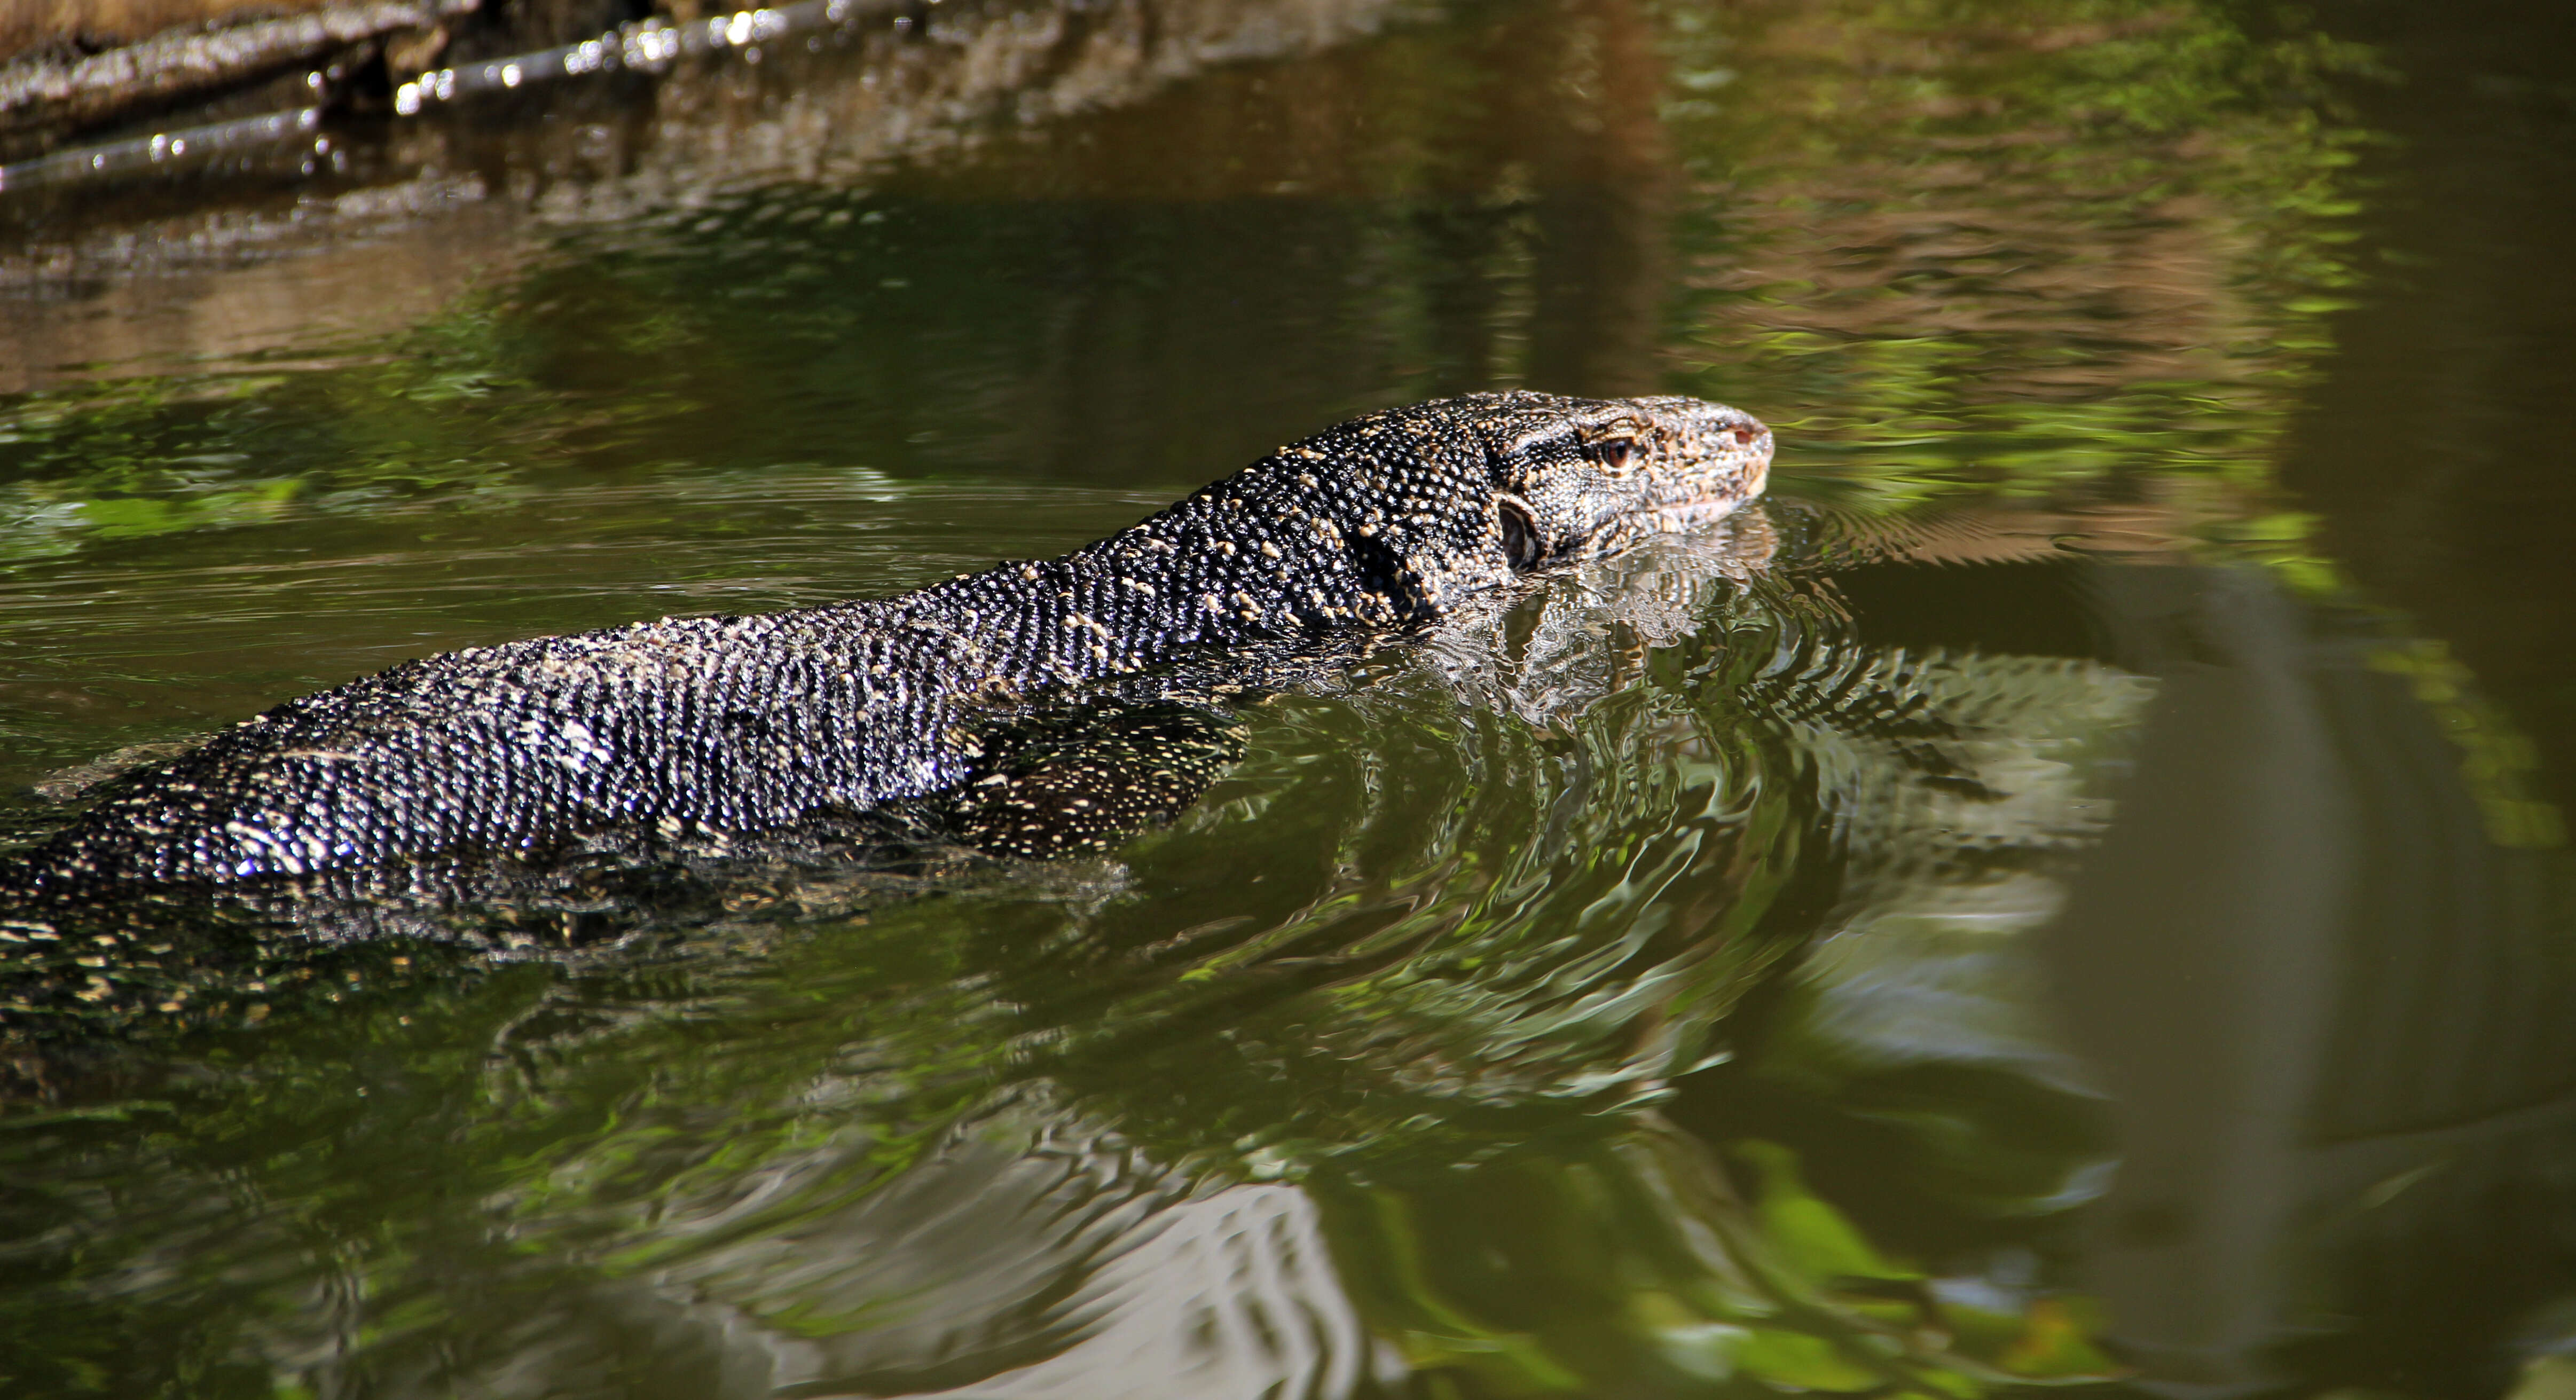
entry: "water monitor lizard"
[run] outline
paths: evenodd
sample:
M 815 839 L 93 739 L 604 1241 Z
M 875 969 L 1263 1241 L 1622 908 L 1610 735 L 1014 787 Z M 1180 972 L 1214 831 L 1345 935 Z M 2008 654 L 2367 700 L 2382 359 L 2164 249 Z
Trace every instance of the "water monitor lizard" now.
M 1124 531 L 1055 559 L 1008 563 L 912 593 L 753 616 L 685 617 L 436 655 L 272 708 L 170 762 L 126 776 L 74 823 L 0 869 L 0 892 L 36 900 L 171 883 L 221 885 L 445 853 L 527 854 L 592 829 L 754 831 L 944 793 L 959 838 L 997 853 L 1043 856 L 1082 847 L 1192 798 L 1212 773 L 1180 749 L 1158 752 L 1149 721 L 1123 730 L 1114 716 L 1071 746 L 997 742 L 1010 716 L 1102 686 L 1151 695 L 1153 677 L 1257 648 L 1414 628 L 1522 571 L 1728 512 L 1764 487 L 1771 433 L 1747 413 L 1691 399 L 1584 400 L 1524 392 L 1455 398 L 1368 415 L 1283 448 Z

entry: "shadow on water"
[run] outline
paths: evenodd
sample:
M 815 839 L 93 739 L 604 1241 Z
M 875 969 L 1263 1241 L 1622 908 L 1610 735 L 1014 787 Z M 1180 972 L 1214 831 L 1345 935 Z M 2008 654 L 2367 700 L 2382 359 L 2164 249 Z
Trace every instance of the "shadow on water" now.
M 698 904 L 602 948 L 513 947 L 502 917 L 461 943 L 274 939 L 216 1001 L 14 1051 L 20 1092 L 0 1115 L 0 1374 L 15 1393 L 246 1395 L 1975 1395 L 2045 1384 L 2164 1394 L 2559 1395 L 2576 1305 L 2569 985 L 2562 557 L 2568 98 L 2551 16 L 2499 7 L 2451 24 L 2357 3 L 2305 23 L 2262 7 L 1600 3 L 1458 6 L 948 6 L 931 27 L 332 133 L 345 167 L 282 162 L 0 208 L 0 503 L 0 773 L 15 790 L 124 745 L 173 741 L 410 654 L 679 611 L 744 611 L 903 588 L 1103 535 L 1234 464 L 1351 411 L 1467 388 L 1685 389 L 1752 407 L 1782 432 L 1774 499 L 1727 530 L 1585 567 L 1429 638 L 1244 707 L 1246 756 L 1202 803 L 1100 862 L 715 880 Z M 5 925 L 17 974 L 109 976 L 109 955 Z

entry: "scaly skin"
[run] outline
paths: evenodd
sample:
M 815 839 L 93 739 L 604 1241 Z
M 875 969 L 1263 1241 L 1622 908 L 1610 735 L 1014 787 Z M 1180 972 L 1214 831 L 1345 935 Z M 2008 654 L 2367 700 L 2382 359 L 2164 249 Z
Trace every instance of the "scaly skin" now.
M 1742 412 L 1683 398 L 1595 401 L 1520 392 L 1440 401 L 1363 417 L 1282 449 L 1125 531 L 1053 560 L 1007 564 L 909 594 L 756 616 L 679 618 L 437 655 L 273 708 L 167 764 L 129 776 L 80 820 L 0 873 L 0 891 L 56 898 L 163 883 L 222 884 L 446 853 L 541 853 L 576 833 L 617 829 L 753 832 L 944 792 L 976 797 L 970 839 L 999 852 L 1048 855 L 1117 825 L 1115 786 L 1151 767 L 1151 747 L 1123 738 L 1122 758 L 1069 785 L 1063 771 L 1037 776 L 1045 801 L 1018 795 L 1031 780 L 986 744 L 1009 716 L 1110 679 L 1131 696 L 1180 660 L 1221 667 L 1225 650 L 1410 629 L 1528 569 L 1726 512 L 1761 491 L 1772 451 L 1769 432 Z M 1167 789 L 1195 777 L 1152 772 Z

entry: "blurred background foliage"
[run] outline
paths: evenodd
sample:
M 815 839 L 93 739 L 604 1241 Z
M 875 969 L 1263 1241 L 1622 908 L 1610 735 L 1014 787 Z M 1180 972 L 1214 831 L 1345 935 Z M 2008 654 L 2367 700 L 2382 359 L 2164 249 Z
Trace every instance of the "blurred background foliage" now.
M 1252 358 L 1298 414 L 1346 412 L 1441 392 L 1526 382 L 1587 391 L 1683 390 L 1767 406 L 1799 448 L 1784 466 L 1800 492 L 1877 512 L 1967 493 L 2138 500 L 2212 534 L 2251 525 L 2258 549 L 2297 552 L 2265 477 L 2289 407 L 2327 347 L 2321 317 L 2348 302 L 2354 145 L 2336 85 L 2377 75 L 2367 51 L 2300 26 L 2295 8 L 1978 2 L 1472 11 L 1308 60 L 1326 73 L 1282 95 L 1260 71 L 1218 69 L 1154 105 L 991 136 L 958 158 L 891 165 L 858 190 L 722 178 L 683 207 L 610 224 L 544 226 L 410 328 L 278 346 L 221 371 L 121 377 L 112 363 L 7 402 L 0 457 L 14 500 L 5 552 L 40 559 L 96 541 L 368 508 L 380 492 L 452 496 L 567 470 L 857 459 L 898 474 L 1047 465 L 1026 419 L 1087 429 L 1100 409 L 1031 399 L 1223 401 L 1223 390 L 1173 363 L 1195 339 L 1230 373 Z M 1242 450 L 1209 432 L 1084 433 L 1081 473 L 1174 484 L 1223 472 Z M 1173 329 L 1178 306 L 1222 308 L 1218 325 Z M 996 215 L 1004 187 L 1031 197 Z

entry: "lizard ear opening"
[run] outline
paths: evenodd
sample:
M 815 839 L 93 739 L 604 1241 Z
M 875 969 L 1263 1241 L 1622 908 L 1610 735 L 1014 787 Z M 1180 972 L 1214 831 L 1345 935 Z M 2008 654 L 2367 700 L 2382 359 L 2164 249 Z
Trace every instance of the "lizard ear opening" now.
M 1524 572 L 1535 567 L 1543 560 L 1545 553 L 1535 522 L 1527 505 L 1515 497 L 1497 494 L 1496 508 L 1504 552 L 1512 570 Z

